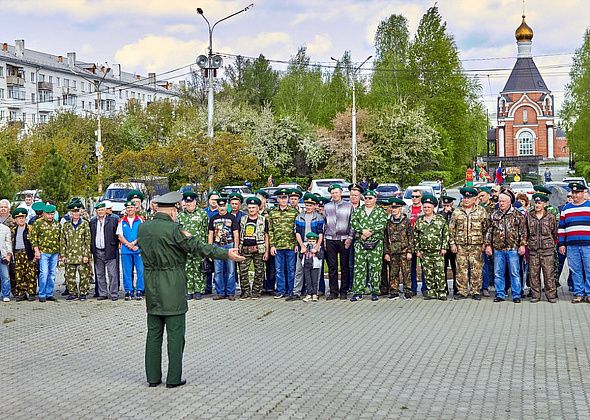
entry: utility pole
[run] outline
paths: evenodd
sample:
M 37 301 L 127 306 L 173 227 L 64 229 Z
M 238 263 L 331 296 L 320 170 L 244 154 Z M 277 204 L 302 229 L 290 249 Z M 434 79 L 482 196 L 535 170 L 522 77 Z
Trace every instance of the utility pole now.
M 360 65 L 353 69 L 352 74 L 352 126 L 351 128 L 352 134 L 352 183 L 357 183 L 357 149 L 356 126 L 356 74 L 361 67 L 370 59 L 372 58 L 372 55 L 366 58 Z M 334 61 L 339 62 L 336 58 L 330 57 Z
M 252 3 L 246 7 L 217 21 L 212 26 L 205 16 L 202 8 L 197 8 L 197 13 L 203 17 L 207 24 L 209 35 L 209 44 L 207 57 L 201 56 L 197 57 L 197 63 L 201 69 L 205 70 L 208 80 L 208 107 L 207 130 L 207 136 L 212 139 L 214 135 L 213 119 L 214 109 L 214 78 L 218 69 L 222 66 L 222 58 L 218 55 L 213 56 L 212 40 L 213 32 L 217 24 L 252 8 L 255 5 Z M 208 67 L 204 67 L 206 61 Z

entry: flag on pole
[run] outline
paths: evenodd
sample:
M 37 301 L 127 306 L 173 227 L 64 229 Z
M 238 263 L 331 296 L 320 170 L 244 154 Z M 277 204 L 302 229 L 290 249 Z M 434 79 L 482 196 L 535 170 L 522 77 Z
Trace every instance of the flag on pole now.
M 496 182 L 500 186 L 503 182 L 504 181 L 502 169 L 502 162 L 500 161 L 497 168 L 495 176 Z

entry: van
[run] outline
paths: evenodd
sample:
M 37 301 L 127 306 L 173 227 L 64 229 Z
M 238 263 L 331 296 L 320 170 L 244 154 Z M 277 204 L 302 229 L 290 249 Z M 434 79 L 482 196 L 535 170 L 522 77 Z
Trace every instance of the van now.
M 133 190 L 138 190 L 142 192 L 147 199 L 147 189 L 144 183 L 134 182 L 128 182 L 126 183 L 111 183 L 105 191 L 102 200 L 108 200 L 113 204 L 112 212 L 119 214 L 125 209 L 125 203 L 127 200 L 127 195 Z M 142 208 L 147 211 L 147 200 L 143 199 Z

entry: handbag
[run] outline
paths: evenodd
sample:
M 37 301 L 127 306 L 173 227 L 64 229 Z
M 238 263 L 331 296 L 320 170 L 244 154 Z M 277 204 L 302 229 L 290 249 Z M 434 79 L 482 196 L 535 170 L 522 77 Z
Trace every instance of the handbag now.
M 363 251 L 364 250 L 374 250 L 376 247 L 378 242 L 376 241 L 364 241 L 361 243 Z
M 212 273 L 214 271 L 214 267 L 213 262 L 211 259 L 207 258 L 203 258 L 200 265 L 200 272 L 204 274 Z

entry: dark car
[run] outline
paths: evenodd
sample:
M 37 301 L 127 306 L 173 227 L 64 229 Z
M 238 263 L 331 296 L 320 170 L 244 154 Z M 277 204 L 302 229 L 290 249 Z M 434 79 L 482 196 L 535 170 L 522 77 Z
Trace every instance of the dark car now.
M 399 185 L 395 183 L 385 183 L 377 186 L 376 190 L 378 199 L 388 199 L 392 197 L 401 197 L 402 193 L 403 193 Z

